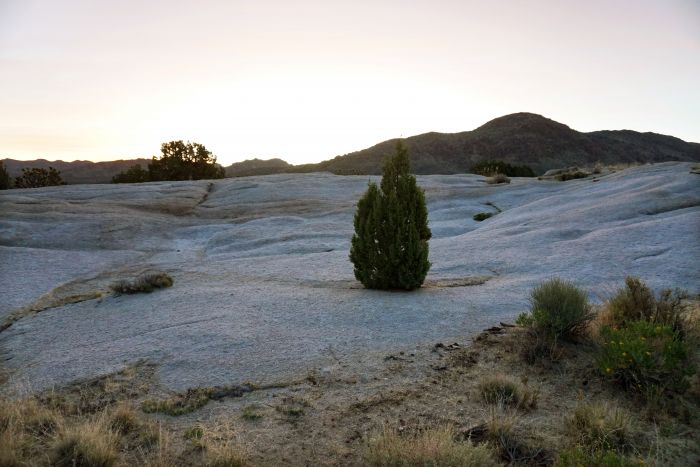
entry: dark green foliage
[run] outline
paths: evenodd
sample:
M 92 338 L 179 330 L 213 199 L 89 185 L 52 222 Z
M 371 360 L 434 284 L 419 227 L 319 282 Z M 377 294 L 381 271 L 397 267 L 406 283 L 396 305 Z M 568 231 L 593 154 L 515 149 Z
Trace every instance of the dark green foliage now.
M 0 161 L 0 190 L 3 190 L 11 188 L 12 182 L 11 178 L 4 165 L 2 161 Z
M 560 338 L 568 338 L 582 333 L 585 329 L 586 325 L 593 317 L 586 293 L 571 282 L 556 278 L 551 280 L 544 282 L 533 289 L 530 299 L 531 309 L 529 313 L 521 314 L 517 319 L 518 324 L 533 328 L 536 332 L 551 341 L 555 342 Z
M 165 180 L 191 180 L 224 178 L 225 174 L 224 169 L 216 163 L 216 157 L 201 144 L 197 143 L 184 142 L 180 140 L 161 144 L 161 155 L 160 160 L 154 157 L 148 167 L 150 180 L 154 181 Z
M 64 184 L 59 171 L 50 166 L 49 169 L 37 168 L 22 168 L 22 175 L 16 178 L 14 184 L 15 188 L 33 188 L 51 186 L 55 186 Z
M 576 179 L 584 178 L 588 176 L 589 174 L 585 172 L 578 170 L 576 171 L 570 172 L 566 172 L 559 174 L 555 176 L 555 179 L 559 181 L 566 181 Z
M 431 237 L 431 232 L 428 226 L 428 214 L 423 190 L 417 186 L 415 176 L 411 175 L 408 150 L 399 142 L 396 147 L 396 154 L 385 162 L 380 188 L 374 183 L 370 183 L 367 191 L 359 201 L 354 220 L 355 233 L 352 239 L 350 258 L 354 265 L 355 276 L 366 288 L 383 289 L 399 289 L 412 290 L 421 286 L 430 266 L 428 259 L 428 241 Z
M 111 286 L 112 290 L 117 294 L 125 294 L 148 293 L 152 292 L 155 289 L 171 287 L 173 284 L 173 279 L 167 273 L 149 273 L 138 277 L 133 280 L 122 280 L 116 283 Z
M 485 212 L 482 212 L 478 213 L 473 216 L 473 220 L 480 222 L 485 220 L 493 216 L 494 214 L 495 213 Z
M 203 144 L 186 142 L 179 140 L 161 144 L 161 158 L 153 157 L 146 171 L 138 164 L 112 178 L 112 183 L 137 183 L 151 181 L 173 181 L 186 180 L 217 179 L 225 177 L 225 169 L 216 162 L 216 158 Z
M 686 377 L 692 375 L 695 371 L 689 359 L 689 350 L 687 345 L 670 326 L 643 320 L 629 322 L 618 330 L 605 325 L 601 330 L 601 337 L 604 343 L 597 362 L 602 373 L 621 383 L 627 388 L 650 398 L 656 397 L 667 389 L 681 392 L 685 390 L 688 384 Z
M 112 179 L 112 183 L 141 183 L 150 181 L 150 177 L 148 171 L 142 168 L 140 164 L 137 164 L 132 166 L 127 170 L 116 175 Z
M 514 166 L 503 161 L 489 160 L 484 160 L 471 167 L 471 172 L 475 174 L 491 177 L 501 174 L 511 177 L 534 177 L 535 175 L 534 171 L 529 166 Z

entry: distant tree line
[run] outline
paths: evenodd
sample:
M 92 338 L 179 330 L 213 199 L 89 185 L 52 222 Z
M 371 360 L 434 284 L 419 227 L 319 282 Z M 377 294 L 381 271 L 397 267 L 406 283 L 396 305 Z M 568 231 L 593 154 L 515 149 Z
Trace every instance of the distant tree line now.
M 494 176 L 498 174 L 502 174 L 511 177 L 535 177 L 536 175 L 530 167 L 525 165 L 521 166 L 515 166 L 502 161 L 490 160 L 484 160 L 471 167 L 471 173 L 486 176 Z
M 225 169 L 216 162 L 216 157 L 203 144 L 186 142 L 179 140 L 161 144 L 161 158 L 154 157 L 145 170 L 139 163 L 113 177 L 112 183 L 138 183 L 152 181 L 173 181 L 186 180 L 217 179 L 225 177 Z
M 22 168 L 22 175 L 15 178 L 14 182 L 2 162 L 0 162 L 0 190 L 15 188 L 33 188 L 49 186 L 56 186 L 65 184 L 61 176 L 59 171 L 52 167 L 47 169 L 41 168 Z

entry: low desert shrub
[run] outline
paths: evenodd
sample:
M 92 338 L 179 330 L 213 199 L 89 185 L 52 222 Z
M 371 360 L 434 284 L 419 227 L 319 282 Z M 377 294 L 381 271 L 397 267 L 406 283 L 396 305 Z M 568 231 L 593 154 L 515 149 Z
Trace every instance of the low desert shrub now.
M 116 294 L 126 294 L 149 293 L 156 289 L 171 287 L 173 284 L 173 278 L 166 273 L 162 272 L 150 273 L 144 274 L 132 280 L 121 280 L 112 285 L 111 288 Z
M 91 420 L 75 426 L 64 427 L 57 434 L 50 451 L 50 459 L 51 465 L 62 467 L 75 467 L 79 466 L 100 467 L 109 467 L 117 465 L 118 455 L 116 447 L 118 438 L 115 433 L 108 429 L 102 420 Z
M 495 213 L 485 212 L 482 212 L 478 213 L 473 216 L 473 220 L 480 222 L 485 220 L 493 216 L 494 214 Z
M 588 323 L 593 317 L 586 292 L 577 287 L 574 283 L 555 278 L 536 286 L 531 293 L 530 300 L 531 307 L 529 313 L 523 313 L 516 319 L 519 325 L 531 328 L 540 336 L 544 337 L 551 342 L 555 342 L 561 338 L 569 338 L 583 333 Z
M 605 325 L 600 331 L 603 343 L 598 360 L 598 365 L 602 373 L 623 384 L 626 388 L 639 392 L 648 398 L 656 397 L 666 390 L 682 392 L 688 387 L 687 377 L 692 375 L 695 370 L 689 358 L 689 347 L 669 325 L 658 324 L 644 320 L 629 322 L 624 327 L 617 329 Z
M 614 326 L 623 326 L 629 322 L 643 320 L 669 326 L 675 331 L 680 333 L 684 332 L 683 314 L 685 310 L 684 301 L 688 296 L 686 291 L 679 289 L 662 289 L 656 297 L 651 290 L 640 278 L 629 276 L 625 280 L 625 287 L 619 289 L 616 293 L 606 304 L 604 312 L 607 322 Z
M 465 466 L 497 466 L 495 456 L 491 448 L 484 444 L 474 445 L 469 441 L 461 442 L 455 440 L 455 434 L 453 429 L 449 427 L 442 427 L 429 429 L 417 434 L 402 436 L 395 431 L 386 429 L 377 436 L 370 439 L 364 455 L 364 465 L 376 467 L 429 466 Z
M 576 445 L 582 447 L 589 453 L 613 451 L 620 453 L 635 451 L 639 437 L 634 420 L 630 413 L 603 403 L 585 403 L 578 406 L 566 421 L 568 433 Z
M 486 183 L 489 184 L 509 184 L 511 181 L 509 177 L 502 173 L 498 173 L 491 177 L 487 178 Z
M 185 439 L 189 440 L 196 448 L 203 449 L 205 446 L 204 438 L 205 432 L 204 427 L 200 424 L 194 424 L 187 429 L 184 434 Z
M 502 375 L 487 377 L 480 382 L 478 388 L 481 398 L 486 402 L 490 404 L 516 407 L 526 410 L 536 407 L 539 392 L 529 388 L 519 381 L 513 378 Z
M 555 179 L 559 181 L 566 181 L 575 179 L 586 178 L 589 174 L 583 171 L 577 170 L 578 171 L 564 172 L 559 174 L 555 176 Z

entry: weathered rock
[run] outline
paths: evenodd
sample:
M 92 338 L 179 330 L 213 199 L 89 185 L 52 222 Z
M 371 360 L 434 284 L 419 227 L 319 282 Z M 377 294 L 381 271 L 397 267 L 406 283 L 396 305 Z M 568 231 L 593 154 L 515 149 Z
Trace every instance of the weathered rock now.
M 355 203 L 366 188 L 368 177 L 336 176 L 323 173 L 278 175 L 227 180 L 126 185 L 90 185 L 7 191 L 0 194 L 0 313 L 3 317 L 36 303 L 57 305 L 19 319 L 0 334 L 0 347 L 5 366 L 15 373 L 7 387 L 37 389 L 115 370 L 141 358 L 160 364 L 159 376 L 170 389 L 276 381 L 305 374 L 307 368 L 339 364 L 358 365 L 366 352 L 392 352 L 472 334 L 514 316 L 526 307 L 530 288 L 553 275 L 576 281 L 598 301 L 612 293 L 629 273 L 642 277 L 654 288 L 682 286 L 697 294 L 700 283 L 700 180 L 685 162 L 640 166 L 601 177 L 596 184 L 587 179 L 556 183 L 514 177 L 509 186 L 490 186 L 474 175 L 422 176 L 417 179 L 427 192 L 431 229 L 429 286 L 411 293 L 364 290 L 354 280 L 348 252 Z M 112 281 L 133 276 L 150 269 L 168 272 L 174 279 L 173 287 L 146 294 L 91 299 L 90 290 L 105 291 Z M 471 218 L 490 201 L 503 211 L 480 223 Z M 70 303 L 74 292 L 88 299 Z

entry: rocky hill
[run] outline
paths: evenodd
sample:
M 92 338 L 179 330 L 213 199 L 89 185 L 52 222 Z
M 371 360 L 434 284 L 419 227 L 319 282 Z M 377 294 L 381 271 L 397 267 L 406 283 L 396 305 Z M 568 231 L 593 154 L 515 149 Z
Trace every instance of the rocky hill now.
M 288 171 L 294 167 L 283 160 L 278 158 L 263 160 L 255 158 L 232 164 L 225 168 L 227 177 L 236 177 L 260 175 L 285 172 Z
M 658 162 L 674 160 L 683 161 L 700 161 L 700 144 L 686 142 L 675 137 L 652 133 L 642 133 L 628 130 L 614 131 L 578 132 L 565 125 L 539 115 L 528 113 L 517 113 L 495 119 L 472 131 L 448 134 L 433 132 L 406 138 L 405 142 L 409 148 L 414 171 L 419 174 L 446 174 L 467 172 L 477 162 L 490 159 L 501 160 L 514 165 L 528 165 L 540 174 L 549 169 L 567 166 L 591 166 L 599 162 L 605 164 Z M 299 171 L 320 170 L 341 174 L 380 174 L 382 159 L 393 151 L 396 140 L 388 140 L 366 149 L 316 164 L 297 167 Z
M 67 184 L 81 184 L 110 183 L 113 176 L 122 171 L 123 171 L 136 164 L 141 164 L 145 169 L 149 161 L 148 159 L 139 159 L 121 160 L 102 162 L 80 161 L 67 162 L 61 161 L 50 161 L 42 159 L 27 161 L 8 159 L 4 159 L 3 162 L 10 175 L 14 177 L 21 175 L 23 168 L 44 168 L 53 167 L 61 172 L 61 176 Z
M 484 160 L 499 160 L 515 165 L 527 165 L 539 174 L 550 169 L 572 166 L 592 166 L 597 163 L 608 164 L 640 163 L 674 161 L 700 161 L 700 144 L 687 142 L 675 137 L 653 133 L 642 133 L 629 130 L 581 132 L 540 115 L 529 113 L 517 113 L 497 118 L 474 130 L 456 133 L 431 132 L 406 138 L 405 143 L 409 148 L 414 172 L 418 174 L 443 174 L 468 173 L 474 164 Z M 380 174 L 384 157 L 393 153 L 396 140 L 392 139 L 362 150 L 314 164 L 292 165 L 279 158 L 265 160 L 253 159 L 235 163 L 225 168 L 227 177 L 236 177 L 285 173 L 300 173 L 324 171 L 336 174 Z M 54 167 L 61 171 L 63 178 L 68 184 L 89 183 L 109 183 L 114 175 L 137 163 L 147 166 L 148 159 L 136 159 L 94 163 L 87 161 L 68 162 L 39 160 L 31 161 L 4 160 L 5 164 L 12 176 L 20 175 L 22 167 Z

